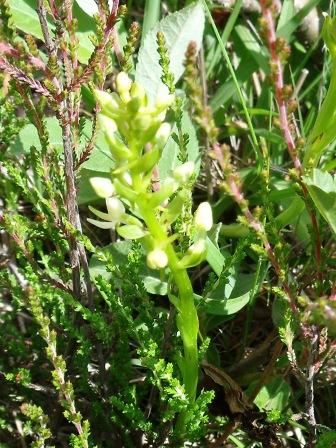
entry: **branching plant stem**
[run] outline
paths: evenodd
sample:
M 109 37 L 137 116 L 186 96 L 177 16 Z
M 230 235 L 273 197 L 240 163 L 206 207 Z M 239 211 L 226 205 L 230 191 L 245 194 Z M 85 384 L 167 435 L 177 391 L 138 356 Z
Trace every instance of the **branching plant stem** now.
M 297 152 L 297 148 L 292 134 L 288 117 L 288 100 L 285 93 L 286 87 L 284 81 L 283 70 L 284 72 L 283 64 L 281 58 L 281 53 L 290 52 L 289 48 L 283 40 L 277 38 L 274 19 L 275 9 L 273 3 L 266 0 L 260 0 L 261 9 L 264 21 L 265 34 L 270 56 L 271 72 L 271 76 L 274 77 L 275 96 L 279 111 L 279 123 L 288 152 L 292 160 L 302 191 L 304 200 L 311 220 L 312 226 L 315 236 L 315 256 L 318 276 L 320 285 L 322 283 L 321 256 L 321 240 L 319 228 L 316 215 L 309 202 L 309 194 L 307 188 L 302 182 L 303 168 Z

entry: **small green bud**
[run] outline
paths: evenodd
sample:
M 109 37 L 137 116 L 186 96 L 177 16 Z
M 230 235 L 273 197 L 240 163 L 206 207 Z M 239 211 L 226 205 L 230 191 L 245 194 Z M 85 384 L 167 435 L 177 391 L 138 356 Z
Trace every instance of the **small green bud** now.
M 101 177 L 93 177 L 89 179 L 92 187 L 98 196 L 102 198 L 108 198 L 112 196 L 115 191 L 115 189 L 110 179 L 105 178 Z
M 199 205 L 199 206 L 195 213 L 194 220 L 194 224 L 197 229 L 203 231 L 207 231 L 211 230 L 213 223 L 212 210 L 210 205 L 208 202 L 204 202 Z
M 162 249 L 156 248 L 148 253 L 147 256 L 147 264 L 149 268 L 157 270 L 158 269 L 162 269 L 166 267 L 168 263 L 168 258 L 166 254 Z

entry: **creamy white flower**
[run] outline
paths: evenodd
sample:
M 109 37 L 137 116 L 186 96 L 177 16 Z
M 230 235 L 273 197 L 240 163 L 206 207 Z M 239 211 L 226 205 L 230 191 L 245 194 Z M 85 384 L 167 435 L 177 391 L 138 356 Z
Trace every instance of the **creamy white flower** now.
M 175 95 L 171 94 L 170 94 L 168 89 L 165 85 L 161 85 L 159 88 L 157 93 L 156 108 L 160 111 L 166 110 L 167 108 L 173 104 L 175 99 Z
M 194 162 L 190 161 L 187 162 L 175 168 L 173 172 L 173 176 L 180 184 L 184 184 L 187 183 L 195 171 L 195 166 Z
M 152 269 L 162 269 L 166 267 L 168 263 L 168 258 L 166 254 L 162 249 L 156 248 L 148 253 L 147 256 L 147 265 Z
M 132 81 L 129 77 L 125 72 L 120 72 L 117 76 L 116 81 L 116 85 L 118 93 L 121 95 L 129 92 L 132 86 Z
M 103 229 L 114 229 L 116 225 L 120 223 L 123 215 L 125 212 L 125 208 L 122 202 L 118 198 L 114 197 L 106 198 L 106 204 L 108 213 L 105 213 L 98 210 L 91 206 L 89 206 L 89 210 L 104 221 L 99 221 L 94 219 L 88 218 L 87 221 L 96 226 Z
M 114 193 L 115 189 L 110 179 L 105 178 L 101 177 L 93 177 L 91 178 L 90 179 L 90 183 L 92 187 L 98 196 L 102 198 L 107 198 L 111 197 Z
M 160 146 L 164 146 L 166 143 L 169 137 L 171 132 L 171 128 L 170 124 L 165 122 L 166 123 L 162 123 L 156 133 L 155 138 L 155 143 L 159 145 Z
M 205 231 L 209 231 L 212 227 L 213 223 L 212 210 L 210 205 L 208 202 L 204 202 L 199 205 L 199 206 L 196 211 L 194 217 L 194 221 L 195 227 L 199 230 Z

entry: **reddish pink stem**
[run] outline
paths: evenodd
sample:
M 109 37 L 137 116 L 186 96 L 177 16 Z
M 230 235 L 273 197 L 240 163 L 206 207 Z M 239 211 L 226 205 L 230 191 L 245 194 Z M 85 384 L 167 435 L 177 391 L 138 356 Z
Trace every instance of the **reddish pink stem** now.
M 273 14 L 272 2 L 268 0 L 260 0 L 262 12 L 266 25 L 266 37 L 272 66 L 274 70 L 275 83 L 275 96 L 279 111 L 279 117 L 280 127 L 290 156 L 299 178 L 301 179 L 303 172 L 302 164 L 297 154 L 296 147 L 290 128 L 287 109 L 288 103 L 284 94 L 284 88 L 283 67 L 277 46 L 277 39 Z M 311 208 L 307 200 L 309 196 L 306 186 L 300 181 L 307 207 L 316 238 L 315 245 L 315 252 L 318 278 L 322 284 L 321 259 L 321 241 L 318 224 L 315 212 Z

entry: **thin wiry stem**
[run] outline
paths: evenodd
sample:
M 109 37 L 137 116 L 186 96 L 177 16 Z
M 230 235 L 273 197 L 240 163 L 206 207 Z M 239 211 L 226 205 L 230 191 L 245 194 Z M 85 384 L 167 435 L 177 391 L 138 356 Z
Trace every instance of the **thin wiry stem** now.
M 297 148 L 292 134 L 288 116 L 288 99 L 285 91 L 286 87 L 284 81 L 284 69 L 281 55 L 288 53 L 290 49 L 283 40 L 277 38 L 274 16 L 276 9 L 272 1 L 264 0 L 260 0 L 265 34 L 270 56 L 271 74 L 274 80 L 275 96 L 279 111 L 279 122 L 283 137 L 289 154 L 291 158 L 299 180 L 303 195 L 310 218 L 315 236 L 315 253 L 318 276 L 320 285 L 322 283 L 321 258 L 321 238 L 317 219 L 316 215 L 309 202 L 309 194 L 307 188 L 302 182 L 303 168 L 297 152 Z

